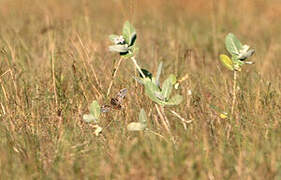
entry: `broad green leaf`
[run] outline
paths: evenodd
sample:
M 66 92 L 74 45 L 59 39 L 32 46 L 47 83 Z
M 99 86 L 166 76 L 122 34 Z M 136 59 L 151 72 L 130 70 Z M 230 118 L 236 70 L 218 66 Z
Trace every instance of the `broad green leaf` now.
M 233 72 L 234 69 L 232 60 L 226 55 L 222 54 L 221 56 L 220 54 L 220 59 L 223 65 L 230 70 L 232 70 Z
M 175 95 L 171 98 L 170 98 L 168 102 L 165 103 L 165 105 L 176 105 L 180 104 L 183 100 L 183 96 L 177 94 Z
M 113 34 L 109 36 L 110 42 L 111 40 L 114 44 L 115 43 L 115 39 L 120 37 L 118 36 L 120 35 L 117 35 Z
M 163 97 L 168 100 L 173 88 L 173 86 L 176 82 L 176 76 L 173 74 L 171 74 L 164 82 L 162 86 L 162 90 L 161 92 Z
M 160 77 L 162 69 L 163 63 L 162 61 L 161 61 L 158 67 L 156 77 L 155 82 L 158 87 L 160 87 Z
M 164 102 L 159 99 L 156 95 L 157 93 L 161 94 L 161 92 L 159 88 L 148 78 L 145 78 L 144 81 L 145 90 L 145 94 L 153 101 L 161 105 L 164 105 Z
M 83 116 L 83 120 L 88 123 L 91 122 L 97 122 L 97 120 L 94 115 L 90 114 L 84 114 Z
M 123 30 L 122 34 L 124 38 L 126 43 L 129 45 L 131 41 L 131 40 L 130 38 L 134 36 L 132 35 L 136 33 L 135 28 L 128 22 L 130 21 L 127 21 L 124 23 Z
M 93 101 L 91 105 L 90 106 L 89 110 L 92 115 L 98 120 L 100 115 L 100 108 L 101 110 L 100 106 L 97 101 Z
M 127 53 L 128 51 L 128 45 L 127 44 L 123 45 L 118 45 L 120 44 L 116 45 L 109 46 L 109 50 L 112 51 L 113 51 L 121 53 Z
M 139 114 L 139 122 L 145 125 L 147 124 L 147 118 L 146 113 L 143 108 L 142 108 Z
M 239 55 L 240 51 L 242 48 L 242 43 L 238 40 L 234 34 L 230 33 L 226 36 L 225 43 L 227 51 L 228 51 L 232 56 Z
M 127 130 L 130 131 L 141 131 L 145 130 L 146 126 L 145 124 L 138 122 L 133 122 L 129 124 L 128 123 Z
M 155 84 L 150 80 L 152 79 L 147 78 L 143 78 L 143 79 L 145 86 L 146 87 L 152 91 L 153 92 L 160 92 L 160 90 L 158 86 L 155 85 L 157 84 Z

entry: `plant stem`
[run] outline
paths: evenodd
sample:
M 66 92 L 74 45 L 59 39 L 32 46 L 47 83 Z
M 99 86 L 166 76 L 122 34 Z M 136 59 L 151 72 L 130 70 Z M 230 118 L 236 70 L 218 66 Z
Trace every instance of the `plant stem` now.
M 235 102 L 236 104 L 236 91 L 237 87 L 236 89 L 237 83 L 237 71 L 234 71 L 233 76 L 233 85 L 232 100 L 231 115 L 232 118 L 234 114 Z
M 137 63 L 137 62 L 134 56 L 132 57 L 131 58 L 131 59 L 134 63 L 137 69 L 144 79 L 145 76 L 141 69 Z
M 162 122 L 162 123 L 167 131 L 171 134 L 170 130 L 169 125 L 165 119 L 163 112 L 161 112 L 161 111 L 157 104 L 155 104 L 156 109 L 159 116 Z
M 160 134 L 149 129 L 147 129 L 147 131 L 155 135 L 161 137 L 159 138 L 163 138 L 167 143 L 168 141 L 165 137 Z
M 114 80 L 120 65 L 122 60 L 122 58 L 120 58 L 117 64 L 115 64 L 113 73 L 111 82 L 110 83 L 107 93 L 107 96 L 109 96 L 113 83 Z

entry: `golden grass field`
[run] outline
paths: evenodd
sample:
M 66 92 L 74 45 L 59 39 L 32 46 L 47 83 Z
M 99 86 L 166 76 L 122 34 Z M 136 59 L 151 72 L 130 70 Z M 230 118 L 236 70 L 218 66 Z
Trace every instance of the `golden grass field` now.
M 133 0 L 66 0 L 0 0 L 0 175 L 0 179 L 211 179 L 281 179 L 281 15 L 281 0 L 210 0 L 169 0 L 165 1 Z M 159 62 L 163 60 L 164 64 L 161 82 L 172 72 L 180 79 L 188 74 L 188 79 L 182 82 L 177 92 L 185 97 L 181 105 L 164 108 L 171 126 L 171 133 L 167 132 L 159 120 L 154 103 L 144 93 L 143 87 L 134 81 L 135 69 L 133 64 L 129 59 L 123 61 L 118 71 L 109 97 L 106 96 L 115 63 L 119 58 L 118 54 L 108 51 L 110 33 L 121 33 L 122 25 L 127 19 L 135 26 L 138 36 L 137 43 L 140 49 L 136 58 L 142 67 L 156 73 Z M 220 118 L 220 113 L 210 107 L 215 106 L 226 112 L 230 112 L 232 97 L 232 72 L 223 67 L 219 60 L 219 55 L 226 52 L 224 45 L 224 38 L 229 31 L 233 33 L 243 42 L 255 48 L 256 52 L 251 59 L 256 64 L 244 66 L 238 77 L 237 101 L 233 118 Z M 92 101 L 96 100 L 101 104 L 107 104 L 114 95 L 122 88 L 128 88 L 128 93 L 121 111 L 116 110 L 102 115 L 100 125 L 103 129 L 102 134 L 96 138 L 92 124 L 83 122 L 82 115 L 88 113 L 88 108 Z M 149 118 L 148 127 L 159 135 L 146 132 L 129 132 L 126 128 L 129 122 L 138 121 L 138 115 L 141 108 L 145 109 Z M 180 119 L 171 114 L 169 110 L 174 110 L 185 119 L 193 121 L 184 127 Z M 175 141 L 169 140 L 172 135 Z

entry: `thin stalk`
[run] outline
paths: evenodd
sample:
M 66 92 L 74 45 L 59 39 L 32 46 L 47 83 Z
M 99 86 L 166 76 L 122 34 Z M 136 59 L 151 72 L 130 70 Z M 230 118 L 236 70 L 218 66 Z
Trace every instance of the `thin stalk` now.
M 141 69 L 137 63 L 137 62 L 134 56 L 132 57 L 131 58 L 131 59 L 134 63 L 137 69 L 142 76 L 142 77 L 146 77 L 145 76 Z
M 122 59 L 121 57 L 116 65 L 115 63 L 113 74 L 112 79 L 109 86 L 107 93 L 107 96 L 109 96 L 113 83 L 114 80 L 120 65 L 122 61 Z
M 159 116 L 162 122 L 162 123 L 167 131 L 170 133 L 172 132 L 170 132 L 169 123 L 168 125 L 163 114 L 157 104 L 155 104 L 156 109 Z
M 58 110 L 58 104 L 57 89 L 56 85 L 55 70 L 55 65 L 54 50 L 52 46 L 51 53 L 51 65 L 52 81 L 53 89 L 55 100 L 56 113 Z
M 187 124 L 192 123 L 192 120 L 187 120 L 180 116 L 179 114 L 172 110 L 169 111 L 181 120 L 185 130 L 187 129 L 186 123 Z
M 147 131 L 163 139 L 167 142 L 169 141 L 165 138 L 165 137 L 160 134 L 149 129 L 147 129 Z
M 235 102 L 236 104 L 236 91 L 237 87 L 236 89 L 237 83 L 237 71 L 234 71 L 233 76 L 233 85 L 232 100 L 231 115 L 232 118 L 234 114 Z

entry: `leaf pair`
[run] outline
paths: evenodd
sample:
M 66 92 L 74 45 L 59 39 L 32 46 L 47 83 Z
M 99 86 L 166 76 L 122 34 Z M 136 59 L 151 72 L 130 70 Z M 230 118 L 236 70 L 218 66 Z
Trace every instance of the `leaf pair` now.
M 100 110 L 101 110 L 100 106 L 97 101 L 93 101 L 90 106 L 89 108 L 90 114 L 87 114 L 83 115 L 83 120 L 86 122 L 93 122 L 97 123 L 99 119 L 100 115 Z
M 240 42 L 234 34 L 230 33 L 226 36 L 225 43 L 225 45 L 227 50 L 231 55 L 232 57 L 230 58 L 234 60 L 238 60 L 242 61 L 253 55 L 255 51 L 253 50 L 255 49 L 249 49 L 251 48 L 247 45 L 246 44 L 244 45 Z
M 240 71 L 241 70 L 241 66 L 245 64 L 243 61 L 254 54 L 255 50 L 250 48 L 248 45 L 243 45 L 237 38 L 234 34 L 230 33 L 226 36 L 225 41 L 225 45 L 227 50 L 231 55 L 231 59 L 226 55 L 222 54 L 221 56 L 220 54 L 220 59 L 224 66 L 230 70 L 236 70 Z
M 127 129 L 130 131 L 142 131 L 146 129 L 147 125 L 147 120 L 146 111 L 145 113 L 144 109 L 141 109 L 141 110 L 139 114 L 139 121 L 137 122 L 133 122 L 129 124 L 128 123 Z
M 114 44 L 115 45 L 109 46 L 109 50 L 112 51 L 119 52 L 122 57 L 127 58 L 131 57 L 136 53 L 137 49 L 135 46 L 135 42 L 137 37 L 135 29 L 127 20 L 124 24 L 122 32 L 122 35 L 110 35 L 109 38 Z
M 146 70 L 142 70 L 146 76 L 145 78 L 142 78 L 138 80 L 140 83 L 144 85 L 145 89 L 145 94 L 153 101 L 159 104 L 160 105 L 176 105 L 180 104 L 183 98 L 182 96 L 178 95 L 176 95 L 171 98 L 170 98 L 173 88 L 177 81 L 176 76 L 172 74 L 163 82 L 162 88 L 160 87 L 160 83 L 159 78 L 160 80 L 161 71 L 163 63 L 161 62 L 158 67 L 157 73 L 155 79 L 150 72 Z

